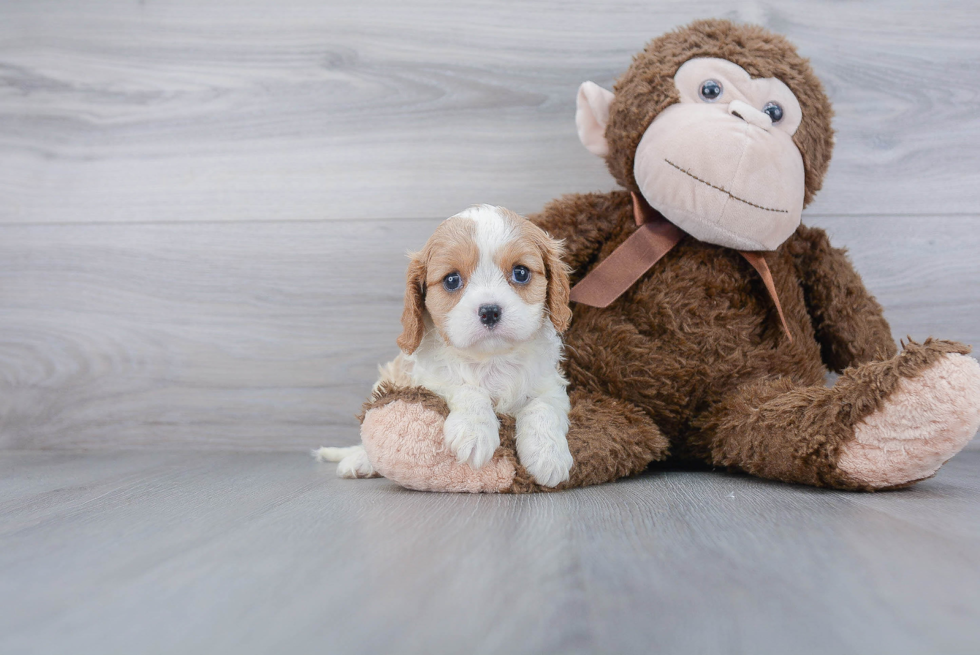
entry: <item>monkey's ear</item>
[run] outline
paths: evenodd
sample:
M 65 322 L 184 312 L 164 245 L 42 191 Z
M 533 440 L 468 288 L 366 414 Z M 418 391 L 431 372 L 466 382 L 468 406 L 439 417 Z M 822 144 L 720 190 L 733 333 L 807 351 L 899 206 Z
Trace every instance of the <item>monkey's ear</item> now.
M 605 135 L 605 131 L 609 117 L 609 108 L 614 98 L 614 94 L 590 81 L 581 84 L 578 91 L 577 99 L 576 122 L 579 138 L 583 145 L 592 153 L 601 157 L 607 157 L 609 150 Z
M 408 270 L 403 313 L 401 319 L 403 331 L 397 340 L 397 344 L 401 350 L 408 354 L 412 354 L 420 344 L 425 332 L 423 314 L 425 306 L 425 290 L 426 266 L 421 253 L 412 254 Z

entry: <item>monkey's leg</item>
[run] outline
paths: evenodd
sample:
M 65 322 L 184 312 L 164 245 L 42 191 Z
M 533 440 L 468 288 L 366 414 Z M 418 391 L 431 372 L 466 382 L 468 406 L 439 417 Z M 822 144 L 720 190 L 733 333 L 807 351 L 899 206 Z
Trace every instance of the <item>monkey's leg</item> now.
M 972 438 L 980 426 L 980 363 L 966 355 L 968 348 L 952 342 L 927 340 L 924 344 L 911 343 L 894 358 L 847 369 L 832 388 L 796 386 L 788 380 L 764 380 L 742 387 L 696 422 L 701 431 L 691 440 L 696 452 L 710 464 L 738 469 L 764 478 L 843 489 L 870 490 L 901 487 L 929 477 Z
M 645 412 L 628 402 L 611 398 L 598 393 L 578 390 L 570 394 L 571 405 L 568 444 L 575 463 L 570 472 L 570 480 L 557 489 L 598 484 L 643 472 L 651 462 L 666 460 L 668 453 L 668 440 Z M 515 489 L 515 491 L 539 491 L 547 489 L 533 483 L 520 466 L 521 480 L 530 485 L 525 489 Z
M 517 458 L 514 436 L 514 418 L 501 416 L 500 432 L 501 444 L 488 464 L 478 469 L 459 463 L 443 441 L 442 426 L 448 410 L 441 399 L 421 388 L 388 388 L 383 390 L 366 406 L 362 424 L 362 440 L 371 463 L 378 473 L 408 488 L 433 491 L 521 493 L 557 490 L 606 482 L 644 470 L 648 464 L 666 458 L 668 442 L 646 414 L 630 404 L 593 394 L 578 392 L 571 394 L 570 428 L 567 439 L 575 463 L 570 471 L 570 479 L 554 488 L 543 487 L 535 483 Z

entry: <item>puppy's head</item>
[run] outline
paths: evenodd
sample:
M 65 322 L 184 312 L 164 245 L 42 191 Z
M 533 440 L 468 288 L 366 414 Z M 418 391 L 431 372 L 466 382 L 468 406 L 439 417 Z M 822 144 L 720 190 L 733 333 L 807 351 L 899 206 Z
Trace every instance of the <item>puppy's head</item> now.
M 403 331 L 397 342 L 402 351 L 412 353 L 417 349 L 425 333 L 425 313 L 429 316 L 445 342 L 457 348 L 489 353 L 502 351 L 533 336 L 548 319 L 558 332 L 564 332 L 570 320 L 568 271 L 562 260 L 560 244 L 528 220 L 506 209 L 487 205 L 477 205 L 444 221 L 420 251 L 411 255 L 402 321 Z

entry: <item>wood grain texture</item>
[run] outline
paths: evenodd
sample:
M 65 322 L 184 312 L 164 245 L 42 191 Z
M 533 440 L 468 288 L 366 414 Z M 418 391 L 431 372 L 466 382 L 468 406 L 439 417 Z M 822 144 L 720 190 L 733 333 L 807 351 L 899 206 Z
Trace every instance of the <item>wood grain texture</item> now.
M 159 447 L 298 449 L 357 441 L 356 413 L 376 378 L 376 365 L 395 355 L 408 251 L 420 247 L 438 220 L 0 226 L 0 429 L 0 448 L 68 448 Z M 867 284 L 885 306 L 896 338 L 937 336 L 980 345 L 980 257 L 980 231 L 971 228 L 977 217 L 817 217 L 811 222 L 828 228 L 836 243 L 848 247 Z
M 789 35 L 811 59 L 835 103 L 838 147 L 825 188 L 805 220 L 828 228 L 851 254 L 889 314 L 897 337 L 936 335 L 980 344 L 980 213 L 980 104 L 980 13 L 966 2 L 758 2 L 739 5 L 702 1 L 572 3 L 488 1 L 450 4 L 426 1 L 298 2 L 190 0 L 161 2 L 7 0 L 0 5 L 0 448 L 195 448 L 298 449 L 356 439 L 354 415 L 375 377 L 375 364 L 392 356 L 398 327 L 406 250 L 420 245 L 438 220 L 474 202 L 495 202 L 528 212 L 563 192 L 612 188 L 610 175 L 578 143 L 573 122 L 575 89 L 584 78 L 609 86 L 647 39 L 696 17 L 719 16 L 757 22 Z
M 17 226 L 0 227 L 0 294 L 6 306 L 0 320 L 0 439 L 9 447 L 157 446 L 173 443 L 210 447 L 307 448 L 323 441 L 347 442 L 357 438 L 355 415 L 377 375 L 377 364 L 395 356 L 408 245 L 419 246 L 436 222 L 368 222 Z
M 560 193 L 613 186 L 604 166 L 578 144 L 573 123 L 575 90 L 586 78 L 609 86 L 648 39 L 695 18 L 726 17 L 761 23 L 788 35 L 812 61 L 835 103 L 838 147 L 825 188 L 812 209 L 825 214 L 927 214 L 975 211 L 980 201 L 980 66 L 980 12 L 969 2 L 822 1 L 786 0 L 742 3 L 678 0 L 653 3 L 615 0 L 599 3 L 485 1 L 470 3 L 376 0 L 355 2 L 183 1 L 137 3 L 108 0 L 76 3 L 9 0 L 0 5 L 0 223 L 390 218 L 444 217 L 473 202 L 491 202 L 529 213 Z
M 334 468 L 294 454 L 146 453 L 6 453 L 0 454 L 0 652 L 9 653 L 346 653 L 703 653 L 974 653 L 980 634 L 980 453 L 964 453 L 915 489 L 864 495 L 821 491 L 712 472 L 651 472 L 619 483 L 549 495 L 493 496 L 413 493 L 382 480 L 345 481 L 334 478 Z

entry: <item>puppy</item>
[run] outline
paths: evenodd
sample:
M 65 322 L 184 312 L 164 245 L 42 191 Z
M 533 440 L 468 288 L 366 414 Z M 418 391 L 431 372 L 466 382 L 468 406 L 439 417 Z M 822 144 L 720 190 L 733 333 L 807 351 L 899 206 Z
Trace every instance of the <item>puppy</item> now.
M 567 383 L 559 367 L 562 351 L 561 335 L 570 322 L 568 270 L 561 260 L 561 245 L 523 217 L 501 207 L 478 204 L 442 222 L 420 252 L 411 255 L 402 321 L 403 331 L 397 342 L 403 353 L 380 369 L 382 381 L 405 386 L 422 386 L 444 398 L 450 410 L 444 425 L 445 441 L 460 462 L 479 468 L 488 462 L 499 445 L 497 413 L 515 416 L 517 453 L 522 464 L 540 485 L 552 487 L 568 479 L 573 461 L 567 443 L 569 401 L 566 390 Z M 350 448 L 322 448 L 314 453 L 320 460 L 341 461 L 337 474 L 343 477 L 368 477 L 375 474 L 361 446 Z

